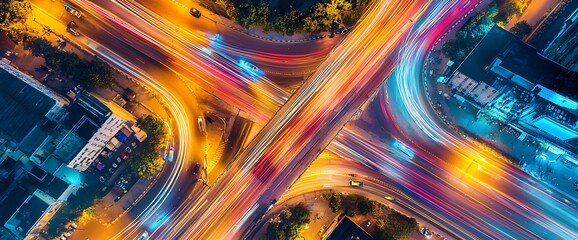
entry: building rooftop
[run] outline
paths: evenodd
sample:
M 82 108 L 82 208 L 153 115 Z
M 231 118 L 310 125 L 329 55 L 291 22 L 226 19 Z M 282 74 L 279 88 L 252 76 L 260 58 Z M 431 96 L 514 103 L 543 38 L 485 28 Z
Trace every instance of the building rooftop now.
M 58 144 L 54 150 L 53 155 L 61 161 L 68 163 L 79 153 L 82 148 L 86 145 L 87 141 L 80 136 L 74 132 L 70 131 Z
M 578 74 L 546 58 L 539 53 L 537 49 L 517 39 L 513 41 L 499 54 L 498 58 L 502 61 L 500 65 L 505 68 L 529 81 L 533 83 L 542 85 L 552 90 L 571 97 L 573 98 L 578 97 L 578 93 L 574 90 L 578 88 Z
M 68 111 L 68 115 L 64 122 L 67 126 L 71 128 L 84 116 L 85 116 L 94 122 L 99 125 L 105 122 L 112 112 L 109 108 L 93 96 L 86 94 L 78 94 L 74 101 L 70 105 Z
M 490 85 L 492 85 L 494 78 L 485 68 L 490 65 L 498 54 L 511 42 L 515 39 L 515 36 L 500 27 L 494 26 L 478 44 L 472 51 L 458 68 L 457 70 L 465 75 L 478 81 L 483 81 Z
M 19 222 L 17 225 L 16 229 L 20 230 L 21 234 L 19 235 L 25 235 L 33 226 L 39 218 L 43 215 L 45 210 L 49 207 L 49 204 L 45 202 L 36 195 L 31 195 L 27 202 L 24 203 L 18 210 L 15 217 Z
M 368 240 L 374 240 L 371 236 L 360 227 L 352 221 L 347 217 L 344 217 L 333 231 L 328 237 L 327 240 L 342 240 L 347 239 Z
M 44 119 L 46 114 L 55 106 L 56 101 L 35 88 L 31 86 L 4 70 L 0 68 L 0 107 L 0 132 L 4 133 L 18 142 L 22 141 L 27 134 L 35 127 L 38 122 Z

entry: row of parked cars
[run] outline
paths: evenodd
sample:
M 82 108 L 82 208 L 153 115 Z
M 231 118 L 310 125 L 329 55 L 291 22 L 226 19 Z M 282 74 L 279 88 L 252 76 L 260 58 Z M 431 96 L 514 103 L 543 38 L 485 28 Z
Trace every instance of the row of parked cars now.
M 67 231 L 61 235 L 59 239 L 62 240 L 67 240 L 77 228 L 78 227 L 76 223 L 71 223 L 68 227 Z
M 106 182 L 107 178 L 108 177 L 113 174 L 124 161 L 128 159 L 128 154 L 131 153 L 136 146 L 136 142 L 132 142 L 130 146 L 125 147 L 125 151 L 120 154 L 119 155 L 112 163 L 108 169 L 104 172 L 104 175 L 99 176 L 99 181 L 103 183 Z M 101 161 L 99 161 L 96 165 L 96 169 L 99 171 L 103 171 L 106 167 L 106 165 Z M 111 157 L 109 156 L 113 154 L 108 154 L 110 155 L 106 157 Z

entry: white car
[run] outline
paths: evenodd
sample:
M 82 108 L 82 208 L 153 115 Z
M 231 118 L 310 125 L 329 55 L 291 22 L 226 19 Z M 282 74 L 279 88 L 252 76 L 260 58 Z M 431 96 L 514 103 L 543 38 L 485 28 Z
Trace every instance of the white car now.
M 146 231 L 145 231 L 136 239 L 139 240 L 145 240 L 149 238 L 149 233 Z
M 431 239 L 433 237 L 433 233 L 427 228 L 423 227 L 420 230 L 420 231 L 427 239 Z
M 350 181 L 350 185 L 352 186 L 359 187 L 363 187 L 364 183 L 363 185 L 363 182 L 355 181 Z

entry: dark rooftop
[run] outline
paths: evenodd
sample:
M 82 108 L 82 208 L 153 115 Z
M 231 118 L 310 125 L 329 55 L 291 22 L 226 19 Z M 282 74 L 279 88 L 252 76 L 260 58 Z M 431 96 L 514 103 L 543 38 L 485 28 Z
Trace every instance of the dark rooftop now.
M 84 116 L 85 116 L 94 122 L 99 125 L 105 122 L 108 117 L 111 113 L 111 110 L 105 105 L 92 96 L 85 94 L 79 94 L 75 99 L 70 105 L 68 111 L 68 115 L 64 122 L 67 126 L 71 128 Z
M 33 153 L 42 143 L 48 136 L 48 132 L 43 130 L 39 127 L 34 127 L 26 136 L 21 142 L 19 146 L 19 148 L 21 151 L 29 156 L 31 156 Z
M 5 71 L 0 68 L 0 107 L 0 132 L 4 133 L 19 143 L 39 121 L 45 118 L 46 113 L 55 105 L 55 101 L 41 92 L 25 83 L 16 77 Z
M 44 192 L 55 199 L 58 199 L 62 194 L 68 188 L 69 184 L 62 180 L 56 177 L 49 175 L 51 176 L 47 177 L 42 181 L 32 177 L 30 178 L 28 183 L 43 191 Z
M 54 151 L 52 155 L 61 161 L 68 163 L 79 153 L 82 148 L 86 145 L 87 141 L 74 132 L 69 132 L 66 136 L 58 145 Z
M 347 217 L 344 217 L 333 231 L 327 238 L 329 240 L 346 240 L 351 239 L 368 240 L 372 240 L 374 239 L 361 228 Z
M 25 235 L 36 222 L 42 215 L 49 205 L 36 196 L 34 194 L 18 211 L 16 218 L 21 220 L 19 227 L 23 229 L 22 231 L 22 235 Z
M 22 186 L 18 186 L 11 191 L 9 197 L 0 203 L 2 207 L 2 211 L 0 211 L 0 225 L 4 225 L 16 211 L 21 205 L 28 196 L 33 192 L 28 190 L 30 189 L 20 187 Z
M 577 89 L 578 87 L 578 74 L 550 60 L 538 53 L 539 50 L 519 40 L 517 40 L 508 45 L 498 56 L 502 61 L 501 66 L 523 77 L 529 81 L 536 84 L 540 84 L 552 90 L 575 99 L 578 95 Z
M 515 38 L 515 36 L 503 29 L 497 26 L 493 26 L 490 30 L 472 51 L 458 68 L 458 71 L 469 77 L 478 81 L 483 81 L 490 85 L 493 85 L 493 77 L 486 69 L 500 52 Z

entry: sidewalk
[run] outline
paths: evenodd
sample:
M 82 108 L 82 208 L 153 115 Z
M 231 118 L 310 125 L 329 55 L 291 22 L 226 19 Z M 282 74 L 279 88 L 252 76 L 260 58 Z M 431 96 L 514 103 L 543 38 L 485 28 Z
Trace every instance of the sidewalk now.
M 151 181 L 140 179 L 132 186 L 127 193 L 123 193 L 118 191 L 114 188 L 104 197 L 97 202 L 94 206 L 95 215 L 98 222 L 104 226 L 108 227 L 115 223 L 117 219 L 118 219 L 128 212 L 129 209 L 137 203 L 140 198 L 147 189 L 151 182 Z M 115 203 L 115 199 L 120 196 L 122 198 Z

